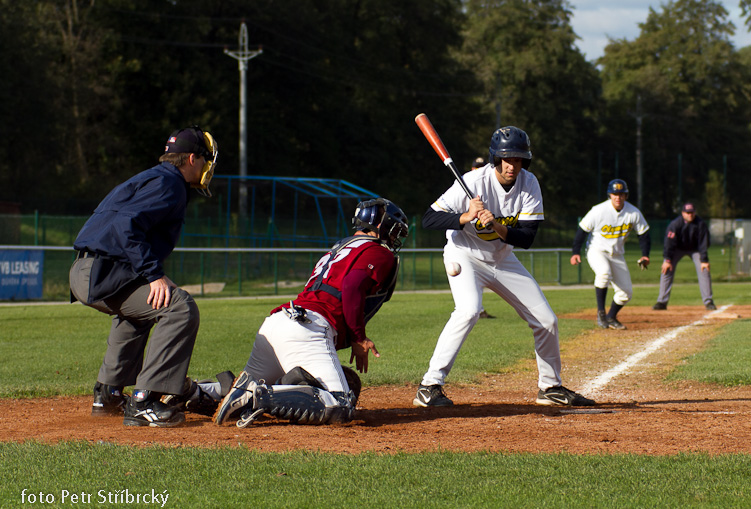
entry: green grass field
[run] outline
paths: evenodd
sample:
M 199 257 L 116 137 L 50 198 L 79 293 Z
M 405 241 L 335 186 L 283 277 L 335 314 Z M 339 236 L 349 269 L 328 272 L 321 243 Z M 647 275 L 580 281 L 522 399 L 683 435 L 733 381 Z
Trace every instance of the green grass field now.
M 311 451 L 275 454 L 241 448 L 137 447 L 71 442 L 57 444 L 1 442 L 0 447 L 0 507 L 37 507 L 45 497 L 45 506 L 60 507 L 102 506 L 133 507 L 160 505 L 131 498 L 153 493 L 169 496 L 164 507 L 505 507 L 748 507 L 751 503 L 751 456 L 686 453 L 676 456 L 464 453 L 436 452 L 417 454 L 327 454 Z M 0 398 L 19 398 L 90 393 L 104 351 L 110 318 L 78 304 L 0 306 Z M 436 339 L 454 305 L 449 293 L 397 293 L 368 326 L 382 356 L 362 378 L 365 385 L 417 383 L 426 367 Z M 199 299 L 202 321 L 189 375 L 200 378 L 228 369 L 238 372 L 247 361 L 255 332 L 270 309 L 285 299 L 278 297 L 266 299 Z M 472 383 L 484 374 L 510 370 L 519 360 L 533 357 L 529 328 L 494 294 L 486 294 L 485 308 L 498 319 L 479 321 L 450 375 L 451 383 Z M 706 348 L 671 373 L 669 377 L 728 385 L 751 384 L 751 321 L 739 319 L 725 326 Z M 594 307 L 594 292 L 591 288 L 545 290 L 556 313 L 563 314 Z M 715 283 L 717 304 L 751 304 L 751 283 Z M 676 286 L 670 305 L 700 305 L 699 290 L 695 283 Z M 561 319 L 561 343 L 592 327 L 591 321 Z M 638 287 L 631 305 L 652 306 L 657 295 L 657 286 Z

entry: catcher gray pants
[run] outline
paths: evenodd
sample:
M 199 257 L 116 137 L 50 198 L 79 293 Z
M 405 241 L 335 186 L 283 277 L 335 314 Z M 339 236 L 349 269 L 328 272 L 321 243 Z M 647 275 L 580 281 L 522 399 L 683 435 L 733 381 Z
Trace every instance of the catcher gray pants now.
M 713 295 L 710 271 L 701 271 L 701 259 L 699 251 L 688 251 L 676 250 L 672 257 L 671 262 L 673 269 L 666 274 L 661 274 L 659 295 L 657 299 L 658 303 L 667 304 L 670 298 L 674 276 L 678 263 L 684 256 L 688 256 L 693 260 L 696 270 L 701 295 L 704 306 L 713 301 Z
M 137 389 L 170 394 L 181 394 L 192 354 L 200 322 L 199 309 L 190 294 L 178 288 L 173 289 L 169 306 L 154 310 L 147 301 L 150 291 L 149 284 L 127 286 L 113 297 L 104 300 L 86 304 L 89 291 L 89 280 L 93 258 L 80 258 L 73 263 L 69 275 L 71 291 L 76 298 L 86 305 L 113 316 L 105 355 L 97 379 L 100 383 L 113 386 L 133 386 Z

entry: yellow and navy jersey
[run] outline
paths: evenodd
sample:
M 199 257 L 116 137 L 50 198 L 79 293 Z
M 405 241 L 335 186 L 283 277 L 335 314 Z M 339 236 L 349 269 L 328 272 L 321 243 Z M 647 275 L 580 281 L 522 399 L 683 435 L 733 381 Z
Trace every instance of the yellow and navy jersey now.
M 516 227 L 520 221 L 542 221 L 544 218 L 542 197 L 538 180 L 531 172 L 522 169 L 512 188 L 506 191 L 497 179 L 494 166 L 488 165 L 464 175 L 464 181 L 474 196 L 480 196 L 486 208 L 494 214 L 495 221 L 510 227 Z M 473 256 L 481 260 L 490 261 L 513 248 L 510 244 L 504 243 L 494 231 L 478 228 L 474 222 L 458 230 L 446 230 L 448 244 L 471 251 Z M 432 210 L 461 214 L 469 210 L 469 199 L 457 182 L 431 205 Z
M 581 221 L 579 227 L 586 232 L 591 233 L 588 249 L 595 249 L 612 254 L 624 254 L 625 240 L 631 231 L 635 231 L 640 236 L 650 229 L 641 211 L 629 202 L 625 202 L 624 206 L 620 212 L 616 210 L 609 199 L 592 207 Z

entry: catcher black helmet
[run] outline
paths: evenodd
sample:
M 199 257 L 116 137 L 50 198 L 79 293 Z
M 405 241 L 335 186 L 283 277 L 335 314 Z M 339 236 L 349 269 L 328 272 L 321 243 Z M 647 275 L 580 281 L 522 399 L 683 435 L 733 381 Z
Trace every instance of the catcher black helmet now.
M 614 179 L 609 182 L 607 189 L 607 194 L 610 195 L 610 194 L 625 193 L 627 196 L 629 192 L 627 184 L 624 180 L 618 179 Z
M 519 158 L 523 159 L 522 166 L 525 170 L 528 168 L 531 162 L 532 156 L 529 138 L 525 131 L 513 126 L 508 126 L 498 129 L 493 133 L 489 150 L 490 156 L 490 160 L 496 166 L 500 163 L 496 159 L 511 158 Z
M 384 198 L 378 198 L 358 203 L 352 221 L 353 227 L 357 230 L 368 232 L 372 231 L 377 233 L 379 239 L 388 245 L 396 253 L 402 245 L 401 238 L 407 237 L 409 228 L 407 216 L 400 208 L 390 201 Z

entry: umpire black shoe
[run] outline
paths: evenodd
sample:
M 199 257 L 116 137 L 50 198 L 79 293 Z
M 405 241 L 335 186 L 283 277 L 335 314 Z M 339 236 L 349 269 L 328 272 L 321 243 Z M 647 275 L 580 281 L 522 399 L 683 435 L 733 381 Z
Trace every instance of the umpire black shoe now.
M 428 386 L 423 385 L 419 385 L 416 396 L 413 400 L 413 405 L 423 407 L 440 407 L 453 406 L 453 401 L 446 396 L 443 390 L 443 386 L 437 384 Z
M 125 398 L 122 393 L 123 387 L 110 386 L 96 382 L 94 389 L 94 400 L 92 406 L 92 416 L 123 415 L 125 403 Z
M 592 406 L 596 404 L 594 400 L 589 399 L 581 395 L 562 386 L 556 386 L 538 392 L 536 403 L 540 405 L 571 406 Z
M 667 308 L 667 304 L 665 303 L 658 302 L 653 306 L 653 310 L 666 310 Z
M 123 425 L 129 426 L 172 427 L 178 426 L 185 421 L 185 414 L 176 407 L 161 402 L 158 395 L 151 393 L 151 391 L 137 390 L 128 400 L 125 409 Z

